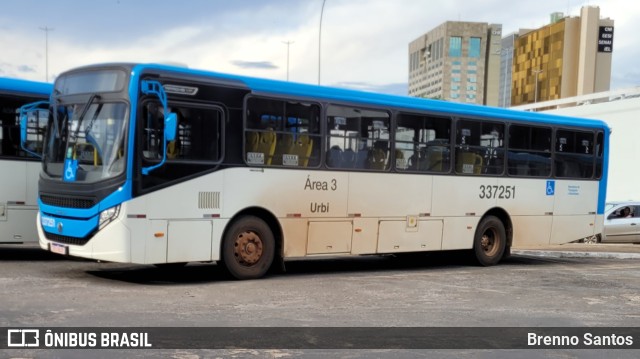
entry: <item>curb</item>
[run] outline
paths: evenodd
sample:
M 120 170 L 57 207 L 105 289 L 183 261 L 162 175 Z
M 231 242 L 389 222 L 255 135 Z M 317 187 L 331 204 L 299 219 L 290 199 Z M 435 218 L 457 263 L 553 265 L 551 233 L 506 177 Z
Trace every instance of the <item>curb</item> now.
M 531 250 L 518 250 L 512 249 L 510 253 L 517 255 L 526 255 L 557 258 L 590 258 L 613 259 L 640 259 L 640 253 L 598 252 L 589 252 L 567 251 L 553 251 Z

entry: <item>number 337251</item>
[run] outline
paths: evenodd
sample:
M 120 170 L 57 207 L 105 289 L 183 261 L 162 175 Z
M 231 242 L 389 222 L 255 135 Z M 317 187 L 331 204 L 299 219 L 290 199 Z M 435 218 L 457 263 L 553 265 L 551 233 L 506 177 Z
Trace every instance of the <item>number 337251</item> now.
M 490 185 L 481 185 L 479 189 L 480 189 L 479 196 L 480 199 L 511 199 L 515 198 L 516 190 L 516 186 Z

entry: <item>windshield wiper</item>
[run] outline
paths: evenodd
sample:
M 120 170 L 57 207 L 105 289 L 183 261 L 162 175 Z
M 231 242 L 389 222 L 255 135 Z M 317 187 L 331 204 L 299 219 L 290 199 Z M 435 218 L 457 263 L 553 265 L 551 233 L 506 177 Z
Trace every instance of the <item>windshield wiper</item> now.
M 78 119 L 78 122 L 76 130 L 75 130 L 71 139 L 74 143 L 77 141 L 79 130 L 80 132 L 81 125 L 84 118 L 89 109 L 92 104 L 96 99 L 100 99 L 100 96 L 96 94 L 92 94 L 84 108 Z

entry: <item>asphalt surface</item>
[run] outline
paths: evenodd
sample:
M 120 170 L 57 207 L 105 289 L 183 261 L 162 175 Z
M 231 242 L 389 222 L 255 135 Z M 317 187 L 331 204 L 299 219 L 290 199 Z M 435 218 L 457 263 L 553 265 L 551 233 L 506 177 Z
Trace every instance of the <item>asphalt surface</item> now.
M 0 321 L 4 327 L 239 327 L 424 327 L 574 327 L 580 329 L 618 327 L 635 327 L 640 316 L 640 262 L 630 258 L 640 258 L 640 245 L 598 244 L 571 244 L 512 249 L 514 255 L 494 267 L 470 266 L 466 257 L 436 253 L 425 256 L 371 256 L 287 262 L 287 273 L 271 273 L 259 281 L 232 281 L 215 265 L 194 263 L 174 271 L 168 271 L 149 266 L 97 262 L 62 257 L 36 248 L 4 246 L 0 252 L 1 276 Z M 356 349 L 237 349 L 215 350 L 153 348 L 142 350 L 116 349 L 106 350 L 46 349 L 0 350 L 0 358 L 175 358 L 179 359 L 230 358 L 431 358 L 639 358 L 638 350 L 531 349 L 487 350 L 463 349 L 432 350 Z
M 595 244 L 573 243 L 566 243 L 568 244 L 539 246 L 512 248 L 511 254 L 524 255 L 530 255 L 543 257 L 560 258 L 583 258 L 587 257 L 592 258 L 615 259 L 640 259 L 640 244 L 623 244 L 601 243 Z

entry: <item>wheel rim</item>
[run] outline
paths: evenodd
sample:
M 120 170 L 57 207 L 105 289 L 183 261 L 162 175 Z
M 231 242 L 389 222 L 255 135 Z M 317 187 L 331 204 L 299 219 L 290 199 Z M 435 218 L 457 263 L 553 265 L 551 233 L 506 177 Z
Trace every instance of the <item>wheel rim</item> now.
M 592 236 L 585 238 L 584 243 L 589 244 L 593 244 L 597 243 L 597 237 L 595 236 Z
M 489 228 L 484 232 L 480 241 L 480 245 L 484 253 L 488 256 L 493 256 L 497 254 L 499 247 L 500 237 L 495 229 Z
M 251 266 L 256 264 L 261 259 L 263 252 L 263 243 L 260 237 L 256 232 L 246 231 L 245 232 L 239 233 L 234 242 L 234 255 L 238 263 L 245 266 Z

